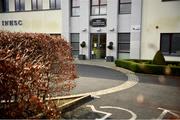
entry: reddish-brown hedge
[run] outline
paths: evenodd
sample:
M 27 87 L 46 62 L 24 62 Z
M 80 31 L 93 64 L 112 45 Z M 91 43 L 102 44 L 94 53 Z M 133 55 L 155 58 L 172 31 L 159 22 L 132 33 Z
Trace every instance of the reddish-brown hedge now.
M 71 48 L 69 44 L 65 40 L 60 37 L 51 37 L 50 35 L 33 33 L 16 33 L 6 32 L 0 31 L 0 114 L 1 112 L 0 118 L 27 118 L 32 116 L 41 112 L 46 113 L 46 118 L 56 118 L 58 114 L 57 113 L 55 104 L 50 101 L 45 103 L 45 98 L 57 95 L 63 95 L 68 94 L 70 90 L 74 87 L 74 81 L 73 81 L 76 77 L 76 72 L 75 67 L 71 53 Z

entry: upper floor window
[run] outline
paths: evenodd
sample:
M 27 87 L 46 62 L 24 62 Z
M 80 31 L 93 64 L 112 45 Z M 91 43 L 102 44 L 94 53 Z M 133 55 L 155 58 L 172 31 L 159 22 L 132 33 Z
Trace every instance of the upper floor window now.
M 15 11 L 24 11 L 25 9 L 25 0 L 15 0 Z
M 8 12 L 9 10 L 9 0 L 3 0 L 1 1 L 0 2 L 0 6 L 1 4 L 0 8 L 0 12 Z
M 42 8 L 42 0 L 32 0 L 32 10 L 41 10 Z
M 71 0 L 71 16 L 80 16 L 80 0 Z
M 106 15 L 107 13 L 107 0 L 91 0 L 91 15 Z
M 130 14 L 131 12 L 131 0 L 119 0 L 119 14 Z
M 168 55 L 180 55 L 180 33 L 161 33 L 160 48 L 163 54 Z
M 50 9 L 60 9 L 61 7 L 61 0 L 50 0 Z

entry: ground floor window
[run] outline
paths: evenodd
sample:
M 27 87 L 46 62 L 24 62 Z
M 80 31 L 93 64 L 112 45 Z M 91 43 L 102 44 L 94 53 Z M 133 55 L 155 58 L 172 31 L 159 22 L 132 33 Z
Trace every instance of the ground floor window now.
M 61 34 L 50 34 L 51 36 L 56 38 L 57 37 L 61 37 Z
M 76 57 L 79 55 L 79 33 L 71 33 L 70 37 L 71 41 L 72 51 L 73 56 Z
M 180 33 L 161 33 L 160 48 L 160 49 L 164 55 L 178 55 L 179 57 L 180 53 Z
M 129 58 L 130 48 L 130 33 L 119 33 L 118 36 L 118 57 L 121 58 Z

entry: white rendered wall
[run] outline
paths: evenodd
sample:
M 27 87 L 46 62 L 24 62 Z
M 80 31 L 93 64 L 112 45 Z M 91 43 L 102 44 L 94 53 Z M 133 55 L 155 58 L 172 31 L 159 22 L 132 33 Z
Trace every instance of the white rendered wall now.
M 62 35 L 68 42 L 70 39 L 70 0 L 61 0 L 61 5 L 62 3 L 61 8 L 63 12 L 62 13 L 62 17 L 61 15 L 62 19 L 62 24 L 63 22 L 62 26 L 63 30 L 62 28 Z
M 173 1 L 163 2 L 160 0 L 144 0 L 143 3 L 143 10 L 142 29 L 142 33 L 141 52 L 141 58 L 144 59 L 153 59 L 153 57 L 156 52 L 156 51 L 160 49 L 160 33 L 180 33 L 180 1 Z M 171 60 L 180 61 L 180 57 L 166 56 L 165 57 L 166 60 Z M 156 26 L 158 26 L 158 29 L 156 29 Z
M 110 50 L 106 47 L 106 56 L 114 56 L 115 59 L 117 59 L 117 48 L 118 50 L 117 46 L 118 48 L 117 43 L 117 41 L 118 37 L 117 39 L 118 29 L 118 2 L 119 4 L 118 0 L 113 0 L 113 3 L 112 0 L 107 0 L 107 31 L 106 29 L 107 35 L 106 46 L 108 46 L 109 44 L 109 42 L 113 42 L 113 50 Z
M 130 58 L 133 59 L 140 59 L 140 49 L 141 45 L 140 47 L 141 43 L 140 45 L 141 41 L 141 27 L 142 11 L 142 0 L 132 0 L 131 15 L 131 34 L 130 39 L 131 37 L 130 46 Z
M 131 22 L 131 14 L 119 14 L 118 18 L 119 16 L 118 21 L 118 33 L 129 33 L 130 32 Z
M 83 40 L 84 42 L 85 40 L 87 47 L 83 48 L 79 47 L 80 49 L 80 54 L 85 54 L 87 59 L 90 59 L 90 46 L 91 48 L 90 41 L 90 33 L 89 24 L 90 16 L 89 18 L 90 14 L 90 1 L 88 0 L 80 0 L 80 16 L 79 23 L 79 27 L 76 28 L 79 28 L 80 34 L 80 42 L 81 44 Z
M 0 24 L 0 30 L 5 30 L 15 32 L 29 32 L 46 33 L 56 33 L 60 34 L 62 31 L 62 22 L 61 18 L 62 14 L 60 10 L 56 10 L 52 11 L 45 11 L 27 12 L 17 12 L 2 14 L 0 14 L 0 19 L 0 23 L 2 23 L 1 21 L 12 20 L 22 20 L 22 25 L 14 26 L 9 26 L 11 25 L 6 26 L 2 26 L 2 24 Z
M 43 0 L 43 9 L 46 9 L 43 11 L 31 11 L 31 0 L 25 0 L 25 10 L 27 11 L 21 12 L 14 12 L 15 10 L 15 5 L 14 0 L 9 0 L 9 13 L 1 13 L 0 16 L 0 30 L 3 30 L 15 32 L 31 32 L 56 34 L 60 34 L 62 31 L 62 11 L 60 10 L 48 10 L 49 8 L 49 0 Z M 22 20 L 22 25 L 8 25 L 6 26 L 2 25 L 2 21 L 9 21 L 11 20 Z

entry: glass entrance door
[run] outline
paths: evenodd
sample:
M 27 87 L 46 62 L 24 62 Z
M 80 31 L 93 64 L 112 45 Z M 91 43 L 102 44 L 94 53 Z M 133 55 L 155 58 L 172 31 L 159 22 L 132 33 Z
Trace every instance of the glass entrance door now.
M 104 59 L 106 56 L 106 34 L 98 34 L 94 33 L 96 34 L 91 34 L 91 59 Z

